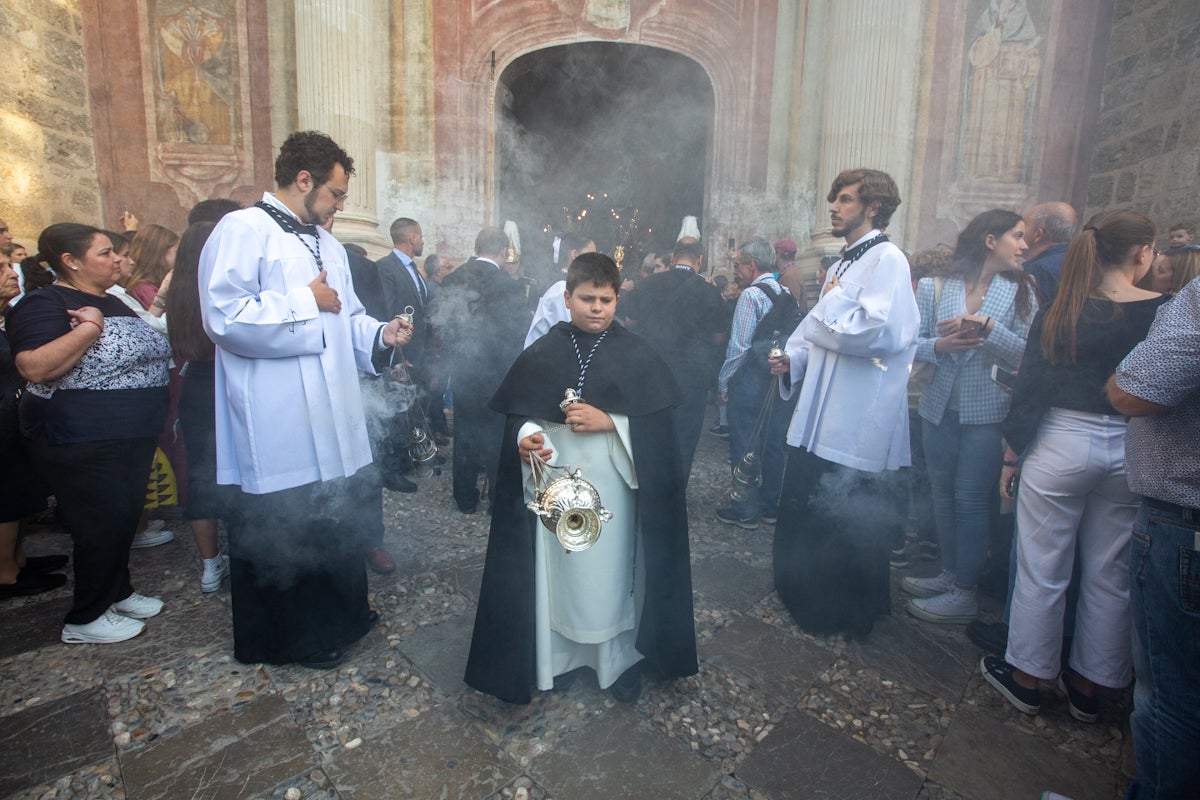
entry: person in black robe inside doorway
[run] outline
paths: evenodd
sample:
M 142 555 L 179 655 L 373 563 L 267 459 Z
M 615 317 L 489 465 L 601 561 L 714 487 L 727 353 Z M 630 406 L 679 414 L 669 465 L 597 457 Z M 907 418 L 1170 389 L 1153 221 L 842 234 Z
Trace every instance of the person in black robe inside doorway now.
M 631 703 L 639 697 L 643 659 L 663 677 L 681 677 L 697 673 L 684 479 L 672 416 L 681 396 L 666 364 L 644 340 L 613 322 L 621 275 L 610 257 L 594 253 L 579 256 L 569 267 L 566 296 L 573 322 L 560 322 L 516 359 L 489 406 L 507 417 L 496 484 L 488 549 L 465 681 L 474 688 L 513 703 L 529 703 L 533 688 L 552 689 L 555 676 L 565 676 L 586 665 L 595 671 L 601 688 L 611 688 L 616 699 Z M 529 458 L 548 459 L 548 464 L 581 469 L 613 516 L 590 549 L 569 553 L 526 505 L 534 494 Z M 563 404 L 565 389 L 575 390 L 584 400 L 572 405 Z

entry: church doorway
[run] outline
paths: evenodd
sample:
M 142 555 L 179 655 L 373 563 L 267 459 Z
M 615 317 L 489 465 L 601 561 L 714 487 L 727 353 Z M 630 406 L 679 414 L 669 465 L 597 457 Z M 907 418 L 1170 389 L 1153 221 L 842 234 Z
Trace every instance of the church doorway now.
M 706 183 L 710 168 L 714 104 L 712 82 L 697 62 L 676 53 L 644 45 L 592 42 L 544 48 L 520 57 L 503 71 L 497 89 L 496 177 L 499 219 L 518 222 L 525 273 L 541 278 L 551 272 L 550 255 L 553 234 L 572 230 L 595 240 L 598 250 L 611 254 L 623 247 L 623 266 L 636 271 L 644 254 L 671 250 L 685 214 L 697 217 L 703 231 Z

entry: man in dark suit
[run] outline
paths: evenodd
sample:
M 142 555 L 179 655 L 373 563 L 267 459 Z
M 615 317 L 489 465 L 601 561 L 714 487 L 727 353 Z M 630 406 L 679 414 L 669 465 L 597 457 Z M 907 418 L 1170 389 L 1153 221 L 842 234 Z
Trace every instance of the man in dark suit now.
M 424 355 L 430 332 L 427 310 L 428 289 L 415 258 L 422 256 L 424 242 L 421 227 L 414 219 L 402 217 L 394 220 L 389 229 L 394 249 L 376 263 L 381 292 L 381 300 L 386 312 L 385 319 L 408 313 L 412 313 L 413 339 L 402 351 L 409 368 L 409 374 L 414 384 L 424 392 L 429 386 Z M 417 489 L 416 485 L 401 472 L 411 466 L 407 457 L 410 430 L 413 426 L 408 412 L 397 412 L 388 422 L 383 449 L 382 469 L 384 485 L 394 491 L 411 492 Z M 424 403 L 426 399 L 422 395 L 413 402 Z
M 625 325 L 644 338 L 665 360 L 683 393 L 683 402 L 674 409 L 674 419 L 684 470 L 685 488 L 703 425 L 710 387 L 717 377 L 730 324 L 730 318 L 720 291 L 700 275 L 703 268 L 704 248 L 700 242 L 680 242 L 672 254 L 673 268 L 655 272 L 638 281 L 636 289 L 628 294 Z
M 520 351 L 528 319 L 521 289 L 501 268 L 508 245 L 508 238 L 500 228 L 488 227 L 480 231 L 475 240 L 475 255 L 443 280 L 433 320 L 441 338 L 444 358 L 448 364 L 454 411 L 453 494 L 456 505 L 464 513 L 472 513 L 477 509 L 480 496 L 477 483 L 480 471 L 487 475 L 489 491 L 493 485 L 505 420 L 504 416 L 489 409 L 487 404 Z

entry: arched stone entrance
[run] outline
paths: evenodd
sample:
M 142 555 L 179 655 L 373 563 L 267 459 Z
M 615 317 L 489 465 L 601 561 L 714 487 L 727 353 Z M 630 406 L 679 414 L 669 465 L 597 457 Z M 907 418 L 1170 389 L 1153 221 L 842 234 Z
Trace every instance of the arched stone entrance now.
M 471 241 L 482 224 L 501 224 L 496 179 L 497 90 L 507 69 L 524 55 L 551 47 L 589 42 L 613 42 L 648 45 L 685 56 L 700 66 L 711 84 L 713 131 L 708 147 L 704 238 L 711 243 L 756 227 L 766 185 L 770 106 L 753 98 L 770 97 L 775 56 L 777 3 L 770 0 L 744 0 L 736 4 L 712 0 L 670 5 L 661 0 L 535 0 L 514 4 L 485 0 L 471 0 L 452 5 L 432 18 L 434 92 L 434 183 L 433 215 L 438 221 L 438 249 Z
M 714 119 L 712 84 L 699 64 L 684 56 L 653 46 L 592 42 L 544 48 L 516 59 L 498 78 L 495 120 L 497 125 L 495 172 L 498 219 L 517 221 L 521 234 L 526 272 L 546 267 L 551 231 L 577 231 L 594 240 L 601 251 L 610 252 L 623 246 L 628 265 L 645 252 L 670 249 L 683 216 L 696 215 L 704 227 L 705 180 L 709 173 L 709 143 Z

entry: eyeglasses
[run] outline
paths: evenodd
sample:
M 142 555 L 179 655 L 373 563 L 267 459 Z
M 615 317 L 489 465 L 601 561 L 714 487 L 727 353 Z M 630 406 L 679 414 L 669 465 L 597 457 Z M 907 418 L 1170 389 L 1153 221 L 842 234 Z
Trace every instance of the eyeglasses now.
M 350 194 L 346 192 L 329 187 L 331 193 L 334 198 L 336 204 L 343 204 L 348 201 Z

